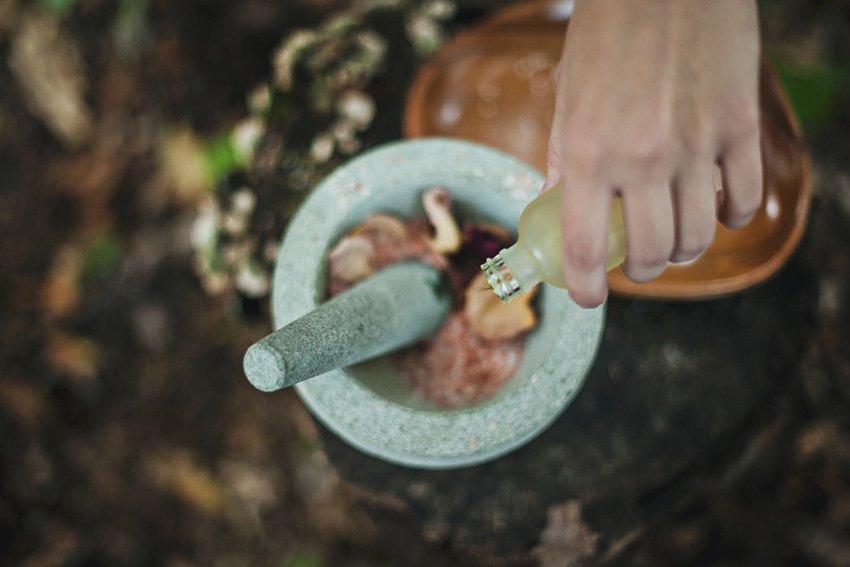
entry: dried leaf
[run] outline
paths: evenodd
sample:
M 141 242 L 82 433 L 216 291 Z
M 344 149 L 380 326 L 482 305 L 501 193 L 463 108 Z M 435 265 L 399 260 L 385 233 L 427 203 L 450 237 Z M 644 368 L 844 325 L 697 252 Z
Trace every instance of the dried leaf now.
M 196 204 L 202 201 L 210 188 L 212 181 L 208 161 L 205 153 L 203 144 L 191 129 L 187 127 L 180 127 L 166 134 L 159 146 L 160 167 L 165 178 L 169 180 L 174 192 L 177 202 L 181 204 Z
M 46 355 L 49 363 L 56 371 L 66 375 L 81 384 L 88 384 L 96 379 L 101 369 L 103 358 L 102 350 L 99 344 L 90 339 L 57 331 L 48 336 Z
M 377 268 L 374 246 L 369 239 L 362 236 L 352 236 L 344 238 L 334 247 L 329 256 L 329 272 L 331 279 L 346 283 L 353 283 L 374 273 Z
M 48 320 L 56 320 L 68 315 L 75 311 L 79 305 L 83 286 L 89 282 L 104 276 L 114 269 L 121 257 L 121 246 L 110 233 L 94 233 L 87 239 L 64 244 L 55 257 L 43 285 L 41 297 L 43 312 Z
M 363 223 L 355 228 L 351 234 L 352 236 L 376 234 L 386 235 L 390 237 L 400 239 L 405 237 L 407 233 L 407 228 L 404 222 L 392 216 L 385 214 L 375 214 L 370 217 Z
M 80 284 L 83 252 L 79 246 L 66 243 L 59 251 L 55 257 L 45 282 L 42 293 L 44 312 L 48 319 L 58 319 L 71 313 L 78 307 L 80 300 Z
M 248 462 L 234 460 L 223 463 L 221 467 L 221 474 L 223 483 L 232 499 L 251 512 L 256 515 L 267 511 L 275 507 L 280 501 L 281 480 L 276 468 L 259 466 Z
M 60 27 L 59 22 L 49 17 L 28 15 L 19 19 L 19 29 L 12 41 L 9 58 L 9 66 L 18 84 L 25 94 L 23 98 L 31 113 L 41 119 L 63 144 L 70 149 L 78 148 L 90 139 L 94 128 L 92 114 L 85 100 L 88 83 L 82 58 L 73 39 Z
M 549 507 L 547 515 L 547 524 L 541 535 L 540 542 L 533 551 L 533 555 L 539 560 L 541 567 L 588 567 L 596 564 L 593 560 L 596 555 L 600 536 L 592 531 L 582 520 L 581 503 L 575 500 L 571 500 L 561 505 L 556 505 Z
M 225 490 L 210 470 L 198 464 L 189 453 L 182 451 L 170 451 L 154 454 L 146 464 L 147 474 L 155 485 L 174 494 L 200 510 L 209 514 L 217 514 L 221 512 L 225 503 Z
M 521 294 L 509 303 L 503 303 L 499 297 L 490 290 L 484 273 L 479 273 L 472 280 L 466 290 L 464 312 L 467 321 L 474 332 L 483 338 L 490 339 L 507 339 L 512 338 L 533 327 L 536 322 L 536 317 L 530 303 L 534 296 L 536 291 Z
M 850 439 L 842 430 L 836 422 L 824 420 L 818 420 L 801 431 L 796 441 L 795 460 L 799 463 L 806 463 L 820 456 L 828 455 L 829 457 L 850 464 Z
M 36 425 L 44 414 L 46 408 L 46 404 L 43 394 L 35 387 L 22 380 L 14 380 L 6 379 L 0 382 L 0 404 L 10 413 L 15 416 L 28 427 Z

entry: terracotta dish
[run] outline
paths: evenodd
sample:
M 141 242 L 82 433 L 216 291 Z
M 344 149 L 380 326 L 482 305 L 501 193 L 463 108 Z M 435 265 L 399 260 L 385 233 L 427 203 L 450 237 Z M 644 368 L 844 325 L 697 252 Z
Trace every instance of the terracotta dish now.
M 514 155 L 544 172 L 549 129 L 554 109 L 554 75 L 567 28 L 571 3 L 548 0 L 515 5 L 502 10 L 481 25 L 457 35 L 420 69 L 409 92 L 404 119 L 405 135 L 412 138 L 431 136 L 459 138 L 482 143 Z M 786 261 L 801 238 L 807 220 L 811 195 L 811 173 L 807 151 L 798 125 L 779 82 L 766 61 L 761 68 L 762 147 L 764 167 L 764 197 L 762 207 L 750 224 L 740 230 L 729 230 L 718 224 L 714 244 L 696 260 L 684 265 L 670 265 L 658 279 L 645 284 L 634 284 L 618 268 L 607 276 L 611 292 L 636 297 L 663 299 L 703 299 L 731 294 L 761 282 L 776 272 Z

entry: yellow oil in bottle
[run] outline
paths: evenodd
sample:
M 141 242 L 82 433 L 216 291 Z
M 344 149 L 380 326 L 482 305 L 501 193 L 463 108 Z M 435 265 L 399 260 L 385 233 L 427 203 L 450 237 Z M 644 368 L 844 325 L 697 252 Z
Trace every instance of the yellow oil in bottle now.
M 490 285 L 503 301 L 507 302 L 520 293 L 526 292 L 542 281 L 560 288 L 567 288 L 564 280 L 560 223 L 561 184 L 539 196 L 526 206 L 519 220 L 519 236 L 516 243 L 485 262 L 481 267 Z M 615 197 L 610 210 L 606 269 L 610 270 L 624 262 L 626 252 L 625 231 L 621 199 Z

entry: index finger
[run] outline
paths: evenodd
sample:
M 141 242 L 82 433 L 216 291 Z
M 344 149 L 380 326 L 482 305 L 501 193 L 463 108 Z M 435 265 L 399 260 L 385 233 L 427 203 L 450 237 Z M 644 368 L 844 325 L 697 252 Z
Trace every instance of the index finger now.
M 607 296 L 606 262 L 608 244 L 607 240 L 612 193 L 612 188 L 606 185 L 591 171 L 571 167 L 562 173 L 561 216 L 562 255 L 564 279 L 571 296 L 578 305 L 587 308 L 595 307 L 603 303 Z

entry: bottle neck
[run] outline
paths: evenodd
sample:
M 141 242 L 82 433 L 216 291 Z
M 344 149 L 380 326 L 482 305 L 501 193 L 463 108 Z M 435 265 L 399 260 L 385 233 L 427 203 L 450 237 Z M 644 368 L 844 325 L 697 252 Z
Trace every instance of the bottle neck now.
M 486 261 L 481 267 L 485 274 L 490 286 L 503 302 L 508 303 L 515 297 L 521 293 L 528 292 L 541 281 L 540 269 L 537 261 L 531 252 L 520 241 L 509 248 L 501 250 L 498 255 Z

